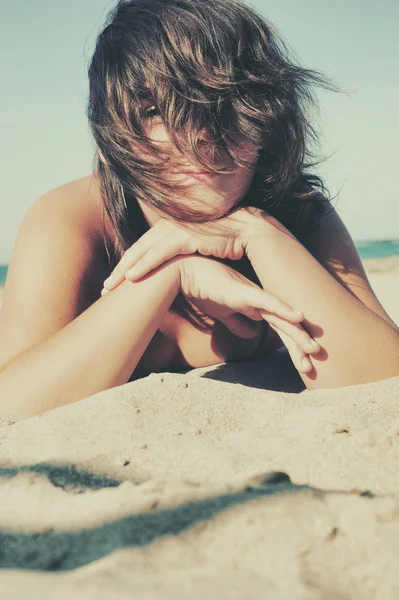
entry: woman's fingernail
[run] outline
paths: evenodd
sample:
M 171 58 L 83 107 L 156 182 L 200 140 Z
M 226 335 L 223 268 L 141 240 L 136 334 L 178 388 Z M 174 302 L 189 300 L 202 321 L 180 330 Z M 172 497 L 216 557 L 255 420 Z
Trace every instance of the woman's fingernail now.
M 313 347 L 316 349 L 320 348 L 320 345 L 313 339 L 310 340 L 310 341 Z
M 111 276 L 107 278 L 103 283 L 104 286 L 112 283 L 113 281 L 113 280 L 112 276 Z
M 311 366 L 312 366 L 310 362 L 307 358 L 304 358 L 302 361 L 302 363 L 303 367 L 308 368 Z
M 300 316 L 304 316 L 303 312 L 296 309 L 293 309 L 293 311 L 296 315 Z
M 109 292 L 109 290 L 105 289 L 104 287 L 103 290 L 101 292 L 101 296 L 103 296 Z

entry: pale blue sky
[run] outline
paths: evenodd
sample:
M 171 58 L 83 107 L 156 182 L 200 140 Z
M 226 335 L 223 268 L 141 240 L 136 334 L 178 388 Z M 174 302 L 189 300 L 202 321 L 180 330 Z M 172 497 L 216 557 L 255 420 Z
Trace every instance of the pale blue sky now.
M 344 88 L 351 91 L 350 95 L 320 92 L 321 106 L 322 152 L 326 155 L 336 152 L 319 170 L 333 196 L 341 189 L 337 209 L 355 240 L 399 238 L 398 146 L 399 132 L 399 44 L 397 32 L 399 21 L 399 3 L 395 0 L 271 0 L 252 0 L 250 4 L 269 19 L 284 37 L 305 66 L 322 70 Z M 46 191 L 64 183 L 88 174 L 92 171 L 93 147 L 85 114 L 88 90 L 87 65 L 106 13 L 115 5 L 114 0 L 0 0 L 0 76 L 2 92 L 0 96 L 0 146 L 1 176 L 0 263 L 8 263 L 22 217 L 29 206 Z

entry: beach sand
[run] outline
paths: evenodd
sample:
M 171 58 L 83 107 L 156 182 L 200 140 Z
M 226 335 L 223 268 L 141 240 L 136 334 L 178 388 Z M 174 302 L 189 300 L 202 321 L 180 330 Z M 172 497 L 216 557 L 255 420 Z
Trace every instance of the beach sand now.
M 194 370 L 186 374 L 155 374 L 32 418 L 0 414 L 0 589 L 5 599 L 78 600 L 166 599 L 293 600 L 399 599 L 399 376 L 376 383 L 308 392 L 283 348 L 267 360 L 230 363 Z M 399 257 L 364 261 L 373 289 L 390 316 L 399 324 Z

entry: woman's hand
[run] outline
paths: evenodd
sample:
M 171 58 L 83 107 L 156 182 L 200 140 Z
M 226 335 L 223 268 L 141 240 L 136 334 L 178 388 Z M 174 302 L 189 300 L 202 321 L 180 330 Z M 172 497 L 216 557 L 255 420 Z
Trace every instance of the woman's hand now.
M 252 207 L 244 207 L 237 210 L 230 215 L 221 219 L 203 224 L 195 223 L 179 223 L 166 219 L 161 219 L 135 243 L 125 252 L 120 261 L 111 274 L 104 282 L 104 288 L 110 291 L 119 285 L 125 278 L 132 281 L 140 278 L 174 256 L 195 254 L 196 253 L 221 259 L 240 260 L 246 252 L 249 242 L 259 235 L 264 235 L 266 222 L 269 231 L 276 229 L 282 230 L 288 235 L 293 236 L 279 221 L 263 210 Z
M 182 224 L 166 219 L 161 219 L 135 243 L 126 251 L 120 261 L 104 284 L 105 288 L 110 291 L 119 285 L 124 279 L 137 280 L 171 258 L 178 255 L 188 255 L 197 253 L 222 259 L 239 260 L 244 256 L 249 234 L 249 215 L 256 209 L 242 208 L 227 217 L 204 224 L 195 223 L 191 224 L 186 223 Z
M 208 315 L 220 321 L 237 336 L 246 338 L 253 337 L 256 332 L 256 327 L 253 321 L 266 320 L 272 329 L 278 333 L 286 347 L 297 370 L 301 372 L 309 372 L 312 368 L 311 362 L 307 366 L 303 361 L 308 359 L 308 355 L 319 353 L 320 347 L 300 324 L 304 317 L 287 304 L 272 294 L 267 292 L 238 272 L 217 260 L 196 255 L 183 258 L 176 261 L 179 271 L 180 290 L 183 295 L 194 300 L 194 304 L 199 307 Z

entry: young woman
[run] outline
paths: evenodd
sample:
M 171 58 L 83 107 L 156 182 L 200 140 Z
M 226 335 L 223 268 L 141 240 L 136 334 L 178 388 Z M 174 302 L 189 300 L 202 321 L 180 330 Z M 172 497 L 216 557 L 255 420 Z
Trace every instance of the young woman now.
M 308 390 L 376 381 L 399 374 L 399 330 L 374 296 L 351 237 L 330 202 L 321 178 L 309 173 L 310 141 L 319 141 L 307 110 L 316 104 L 311 92 L 312 83 L 336 91 L 323 75 L 299 66 L 269 23 L 249 7 L 234 0 L 128 0 L 117 3 L 98 39 L 89 69 L 90 95 L 87 113 L 97 148 L 93 174 L 51 190 L 36 200 L 24 216 L 10 262 L 0 319 L 0 411 L 37 414 L 157 371 L 175 371 L 264 355 L 284 344 Z

